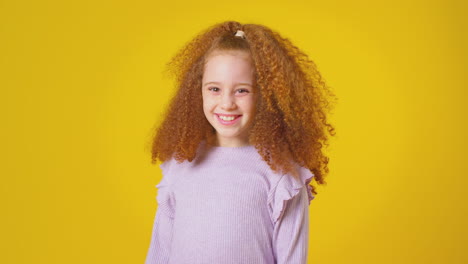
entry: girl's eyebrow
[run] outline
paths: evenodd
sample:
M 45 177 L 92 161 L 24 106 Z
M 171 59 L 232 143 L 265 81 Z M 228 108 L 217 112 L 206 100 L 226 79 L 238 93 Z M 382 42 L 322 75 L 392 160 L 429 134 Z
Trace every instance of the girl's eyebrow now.
M 204 86 L 211 84 L 218 84 L 218 85 L 221 83 L 217 82 L 208 82 L 203 85 Z M 236 85 L 244 85 L 251 86 L 251 87 L 253 86 L 249 83 L 236 83 Z

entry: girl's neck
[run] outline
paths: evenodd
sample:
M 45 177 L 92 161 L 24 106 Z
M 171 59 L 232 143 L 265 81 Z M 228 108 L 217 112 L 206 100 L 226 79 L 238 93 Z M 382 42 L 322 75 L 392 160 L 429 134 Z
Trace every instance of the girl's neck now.
M 222 140 L 218 139 L 220 138 L 214 138 L 209 144 L 215 147 L 234 148 L 250 146 L 252 144 L 250 144 L 248 139 L 235 139 L 230 141 Z
M 253 147 L 253 145 L 247 143 L 239 144 L 230 144 L 220 145 L 218 142 L 218 141 L 211 142 L 203 141 L 205 144 L 212 148 L 221 149 L 243 149 Z

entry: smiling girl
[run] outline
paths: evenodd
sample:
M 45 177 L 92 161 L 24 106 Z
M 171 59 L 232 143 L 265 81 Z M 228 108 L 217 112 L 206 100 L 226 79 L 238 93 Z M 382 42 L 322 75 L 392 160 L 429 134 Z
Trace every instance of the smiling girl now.
M 249 145 L 248 133 L 253 123 L 258 95 L 258 91 L 254 89 L 254 68 L 251 61 L 250 54 L 244 51 L 217 51 L 210 54 L 207 60 L 202 81 L 203 109 L 207 120 L 216 131 L 216 140 L 215 144 L 219 146 L 233 147 Z
M 198 35 L 174 56 L 168 65 L 171 72 L 175 74 L 178 90 L 153 138 L 152 161 L 160 160 L 163 177 L 156 187 L 158 208 L 154 221 L 151 241 L 145 263 L 199 264 L 204 263 L 306 263 L 309 234 L 309 204 L 317 193 L 311 184 L 312 178 L 319 184 L 325 184 L 324 178 L 328 172 L 328 159 L 322 151 L 330 135 L 334 135 L 334 128 L 326 121 L 333 95 L 323 81 L 314 63 L 287 39 L 263 25 L 248 24 L 229 21 L 215 25 Z

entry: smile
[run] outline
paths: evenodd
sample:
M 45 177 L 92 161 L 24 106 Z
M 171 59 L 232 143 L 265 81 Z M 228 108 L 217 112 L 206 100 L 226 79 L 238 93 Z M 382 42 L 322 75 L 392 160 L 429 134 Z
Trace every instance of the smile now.
M 221 124 L 226 125 L 231 125 L 235 123 L 239 120 L 242 115 L 238 115 L 220 116 L 217 114 L 215 114 L 217 119 Z

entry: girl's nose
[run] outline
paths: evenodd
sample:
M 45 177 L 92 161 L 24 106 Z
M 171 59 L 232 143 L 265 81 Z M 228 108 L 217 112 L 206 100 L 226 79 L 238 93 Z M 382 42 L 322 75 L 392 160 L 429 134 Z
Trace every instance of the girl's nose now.
M 222 109 L 226 110 L 230 110 L 235 108 L 236 107 L 235 102 L 231 95 L 229 94 L 224 94 L 222 98 L 221 107 Z

